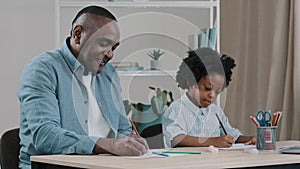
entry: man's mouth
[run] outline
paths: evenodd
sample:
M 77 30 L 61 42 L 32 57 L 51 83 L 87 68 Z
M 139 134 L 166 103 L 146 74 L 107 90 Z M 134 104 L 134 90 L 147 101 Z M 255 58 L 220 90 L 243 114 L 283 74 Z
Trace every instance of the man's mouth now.
M 101 59 L 98 60 L 100 61 L 99 64 L 100 66 L 104 66 L 109 60 L 108 57 L 105 56 Z
M 103 60 L 101 60 L 99 64 L 101 66 L 103 66 L 107 63 Z
M 108 60 L 104 58 L 100 60 L 99 64 L 100 66 L 104 66 L 108 61 Z

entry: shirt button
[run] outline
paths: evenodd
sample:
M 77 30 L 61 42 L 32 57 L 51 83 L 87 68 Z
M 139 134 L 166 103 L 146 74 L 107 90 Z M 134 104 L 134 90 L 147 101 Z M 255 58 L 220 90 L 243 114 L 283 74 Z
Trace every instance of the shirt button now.
M 88 120 L 85 120 L 85 123 L 88 123 Z
M 85 99 L 84 104 L 87 104 L 88 101 L 87 102 Z

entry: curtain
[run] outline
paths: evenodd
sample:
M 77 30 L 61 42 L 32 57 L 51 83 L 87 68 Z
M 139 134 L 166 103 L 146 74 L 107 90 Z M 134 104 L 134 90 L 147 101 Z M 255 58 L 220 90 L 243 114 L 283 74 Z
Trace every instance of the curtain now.
M 220 17 L 221 24 L 220 41 L 221 46 L 220 53 L 232 56 L 237 61 L 237 66 L 234 70 L 233 74 L 232 81 L 221 97 L 221 104 L 232 125 L 233 126 L 240 129 L 245 135 L 255 135 L 256 128 L 250 119 L 250 115 L 254 116 L 259 109 L 275 111 L 279 110 L 284 112 L 277 130 L 277 135 L 279 140 L 294 139 L 300 140 L 300 64 L 299 41 L 299 0 L 221 0 Z

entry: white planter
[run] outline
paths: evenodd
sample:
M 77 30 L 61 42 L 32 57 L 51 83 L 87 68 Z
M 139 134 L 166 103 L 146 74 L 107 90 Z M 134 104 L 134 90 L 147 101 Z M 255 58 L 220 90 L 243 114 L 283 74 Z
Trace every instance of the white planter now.
M 151 70 L 157 70 L 161 68 L 160 63 L 160 61 L 158 60 L 151 60 L 150 64 Z

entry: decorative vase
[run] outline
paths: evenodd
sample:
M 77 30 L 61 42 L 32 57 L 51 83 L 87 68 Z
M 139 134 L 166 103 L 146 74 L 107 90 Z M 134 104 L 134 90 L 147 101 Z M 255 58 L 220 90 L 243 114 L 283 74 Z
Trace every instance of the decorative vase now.
M 151 70 L 156 70 L 160 69 L 160 61 L 158 60 L 151 60 L 150 64 Z
M 139 110 L 133 106 L 131 106 L 132 115 L 131 116 L 132 119 L 135 124 L 138 131 L 140 133 L 146 128 L 153 125 L 162 123 L 162 117 L 166 109 L 166 108 L 165 104 L 162 111 L 159 115 L 153 112 L 152 106 L 150 105 L 141 104 L 142 108 L 142 110 Z

